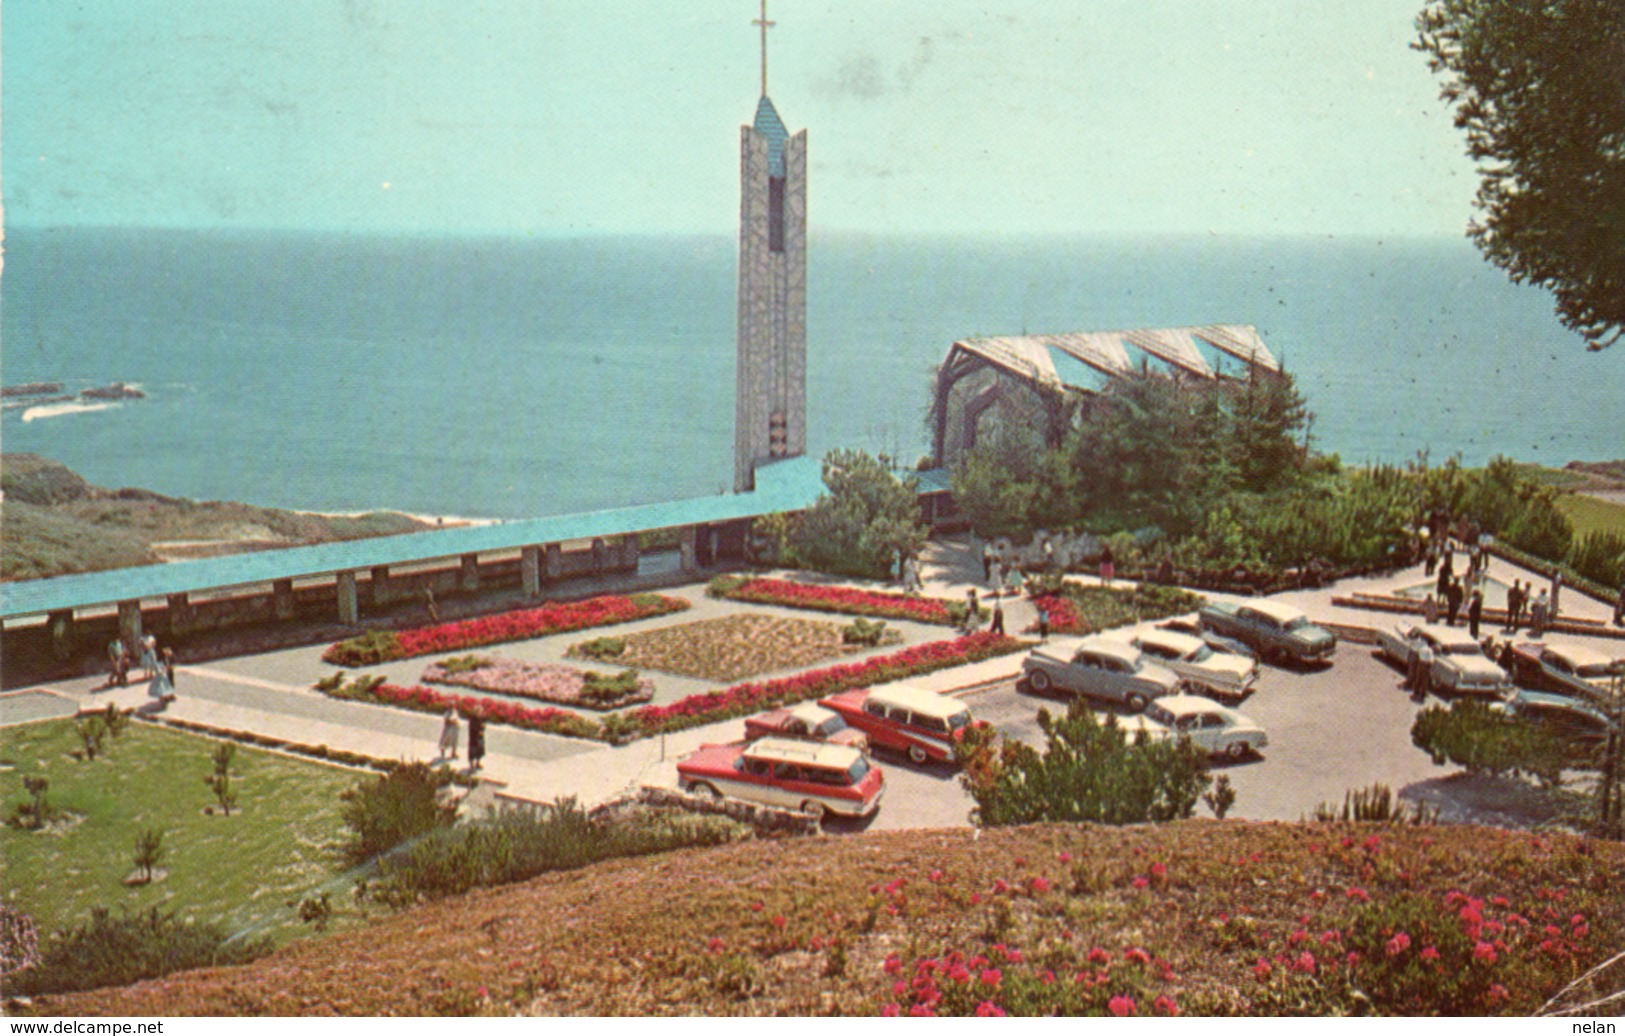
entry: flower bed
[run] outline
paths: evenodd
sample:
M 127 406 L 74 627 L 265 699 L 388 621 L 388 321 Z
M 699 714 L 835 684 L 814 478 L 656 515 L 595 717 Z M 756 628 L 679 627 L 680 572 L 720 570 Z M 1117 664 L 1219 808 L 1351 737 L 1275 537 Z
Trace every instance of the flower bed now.
M 654 695 L 653 681 L 638 678 L 635 670 L 625 670 L 617 676 L 605 677 L 562 664 L 538 664 L 497 657 L 478 660 L 481 665 L 430 664 L 419 677 L 424 683 L 449 685 L 589 709 L 608 710 L 649 701 Z
M 1180 589 L 1160 586 L 1144 586 L 1122 589 L 1064 582 L 1060 592 L 1034 595 L 1034 604 L 1046 608 L 1050 614 L 1050 633 L 1080 635 L 1142 621 L 1186 613 L 1200 608 L 1204 601 L 1203 597 Z
M 809 585 L 771 578 L 754 578 L 741 581 L 736 577 L 724 577 L 713 581 L 709 589 L 713 595 L 733 600 L 872 617 L 897 619 L 952 626 L 963 623 L 966 605 L 957 601 L 838 587 Z
M 664 732 L 675 731 L 748 714 L 765 708 L 805 701 L 842 691 L 905 678 L 1023 650 L 1029 645 L 1014 638 L 985 632 L 959 638 L 916 645 L 891 654 L 760 683 L 743 683 L 722 690 L 693 695 L 664 706 L 649 705 L 627 712 L 607 715 L 602 722 L 558 708 L 533 708 L 510 702 L 448 694 L 424 686 L 404 687 L 366 678 L 347 682 L 337 677 L 319 682 L 316 689 L 335 697 L 437 713 L 453 708 L 465 714 L 478 711 L 491 721 L 542 732 L 621 743 Z
M 688 601 L 654 594 L 637 594 L 629 596 L 609 595 L 563 604 L 548 604 L 541 607 L 395 632 L 376 631 L 332 645 L 322 656 L 325 662 L 354 668 L 425 655 L 532 638 L 557 633 L 628 622 L 676 612 L 690 607 Z
M 917 645 L 886 655 L 761 683 L 743 683 L 719 691 L 691 695 L 671 704 L 646 706 L 612 718 L 611 737 L 629 739 L 688 728 L 753 713 L 763 709 L 805 701 L 856 688 L 903 679 L 945 668 L 1024 650 L 1029 645 L 1015 638 L 984 632 L 954 639 Z
M 720 682 L 733 682 L 763 673 L 800 668 L 864 651 L 867 647 L 844 643 L 842 627 L 830 622 L 757 614 L 738 614 L 649 630 L 621 638 L 622 648 L 614 657 L 615 663 Z M 587 643 L 572 645 L 568 653 L 571 657 L 594 657 Z

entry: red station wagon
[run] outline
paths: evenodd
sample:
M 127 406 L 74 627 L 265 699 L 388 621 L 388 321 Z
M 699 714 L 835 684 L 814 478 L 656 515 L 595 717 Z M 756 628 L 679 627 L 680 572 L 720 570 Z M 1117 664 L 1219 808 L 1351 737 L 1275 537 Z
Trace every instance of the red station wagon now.
M 864 752 L 848 746 L 775 738 L 766 738 L 746 744 L 706 745 L 678 764 L 679 785 L 682 790 L 719 797 L 730 797 L 777 807 L 798 810 L 822 819 L 826 814 L 859 817 L 876 812 L 884 790 L 884 773 L 879 767 L 872 765 Z
M 872 748 L 882 748 L 904 753 L 917 765 L 932 761 L 951 761 L 954 754 L 954 744 L 973 721 L 968 707 L 953 697 L 911 687 L 849 690 L 822 700 L 818 703 L 840 714 L 847 724 L 865 733 Z
M 863 733 L 847 725 L 838 713 L 812 703 L 803 703 L 787 708 L 778 709 L 746 719 L 746 740 L 754 740 L 765 737 L 778 737 L 827 742 L 867 750 L 869 740 Z

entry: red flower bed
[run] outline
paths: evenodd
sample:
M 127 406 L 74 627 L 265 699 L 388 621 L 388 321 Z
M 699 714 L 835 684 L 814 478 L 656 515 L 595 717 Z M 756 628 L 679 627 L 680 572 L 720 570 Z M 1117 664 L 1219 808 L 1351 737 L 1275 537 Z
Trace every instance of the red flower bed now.
M 323 660 L 334 664 L 354 667 L 547 635 L 633 621 L 688 609 L 688 601 L 652 594 L 640 594 L 631 596 L 609 595 L 563 604 L 548 604 L 535 608 L 390 633 L 374 633 L 335 644 L 324 651 Z
M 743 683 L 718 691 L 692 695 L 667 705 L 644 706 L 628 714 L 636 736 L 673 731 L 752 713 L 767 708 L 819 698 L 845 690 L 889 682 L 961 664 L 979 661 L 1024 649 L 1025 643 L 1010 637 L 984 632 L 954 639 L 920 644 L 891 654 L 760 683 Z
M 1053 633 L 1082 635 L 1092 632 L 1092 625 L 1081 616 L 1071 598 L 1061 595 L 1046 594 L 1033 597 L 1034 605 L 1045 609 L 1049 614 L 1049 631 Z M 1025 632 L 1036 632 L 1039 628 L 1035 622 Z
M 721 594 L 728 599 L 864 616 L 916 621 L 944 625 L 955 625 L 961 620 L 949 611 L 951 602 L 941 599 L 836 587 L 816 586 L 769 578 L 755 578 Z
M 600 733 L 598 723 L 566 710 L 548 707 L 539 708 L 482 697 L 469 697 L 445 693 L 420 685 L 408 687 L 385 683 L 371 690 L 366 697 L 376 702 L 425 712 L 442 713 L 450 707 L 464 715 L 479 713 L 490 721 L 538 731 L 581 737 L 596 738 Z

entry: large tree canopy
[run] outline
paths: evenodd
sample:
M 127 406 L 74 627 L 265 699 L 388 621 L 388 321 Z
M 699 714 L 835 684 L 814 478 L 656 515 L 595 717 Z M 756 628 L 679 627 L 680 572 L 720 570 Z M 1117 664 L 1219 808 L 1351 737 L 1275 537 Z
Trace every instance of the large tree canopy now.
M 1606 348 L 1625 335 L 1625 2 L 1614 0 L 1434 0 L 1419 14 L 1417 49 L 1430 55 L 1430 68 L 1445 77 L 1441 96 L 1456 107 L 1455 124 L 1466 132 L 1469 153 L 1483 174 L 1475 202 L 1484 217 L 1470 224 L 1469 233 L 1486 257 L 1518 282 L 1539 285 L 1553 291 L 1562 323 L 1586 337 L 1591 350 Z

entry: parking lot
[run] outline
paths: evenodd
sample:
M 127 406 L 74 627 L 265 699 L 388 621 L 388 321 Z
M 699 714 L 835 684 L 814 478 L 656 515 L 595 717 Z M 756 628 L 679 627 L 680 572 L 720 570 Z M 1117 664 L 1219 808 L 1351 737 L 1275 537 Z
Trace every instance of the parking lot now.
M 1375 656 L 1375 648 L 1343 643 L 1331 668 L 1300 671 L 1265 666 L 1255 692 L 1238 709 L 1267 729 L 1271 743 L 1263 753 L 1241 762 L 1215 761 L 1213 772 L 1227 774 L 1238 795 L 1230 816 L 1263 820 L 1299 820 L 1323 802 L 1342 803 L 1345 790 L 1383 783 L 1397 793 L 1407 785 L 1437 778 L 1447 772 L 1410 743 L 1410 730 L 1418 706 L 1401 686 L 1402 675 Z M 870 828 L 887 829 L 966 825 L 973 803 L 949 767 L 916 767 L 894 757 L 882 756 L 887 776 L 886 799 Z M 1041 747 L 1043 739 L 1037 718 L 1040 707 L 1064 712 L 1065 702 L 1018 692 L 1014 680 L 963 697 L 976 717 L 992 724 L 1000 733 Z

